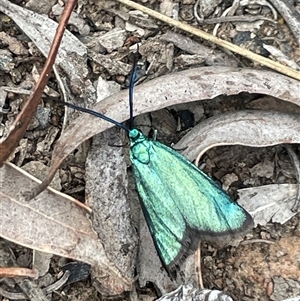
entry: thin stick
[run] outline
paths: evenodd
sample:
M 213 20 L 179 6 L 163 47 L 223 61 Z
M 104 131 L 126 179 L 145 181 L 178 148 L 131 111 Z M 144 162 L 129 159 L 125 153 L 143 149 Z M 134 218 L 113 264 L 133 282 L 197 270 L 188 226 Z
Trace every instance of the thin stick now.
M 130 117 L 130 130 L 133 129 L 134 125 L 133 114 L 133 93 L 134 85 L 136 77 L 136 73 L 138 57 L 139 53 L 138 52 L 138 48 L 137 51 L 134 56 L 134 59 L 133 66 L 130 79 L 129 92 L 129 99 Z
M 0 276 L 1 278 L 5 277 L 10 278 L 20 277 L 31 278 L 37 279 L 39 277 L 38 270 L 34 269 L 25 268 L 21 267 L 0 267 Z

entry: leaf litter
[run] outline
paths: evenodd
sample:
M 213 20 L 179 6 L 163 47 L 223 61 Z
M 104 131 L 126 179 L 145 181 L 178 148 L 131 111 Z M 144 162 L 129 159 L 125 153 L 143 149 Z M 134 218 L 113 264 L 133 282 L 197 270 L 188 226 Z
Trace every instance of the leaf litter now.
M 90 222 L 86 215 L 87 211 L 82 204 L 70 197 L 54 190 L 50 188 L 46 190 L 37 198 L 28 203 L 22 197 L 22 192 L 27 189 L 36 185 L 38 181 L 24 171 L 11 164 L 5 164 L 1 171 L 1 204 L 2 208 L 1 231 L 1 237 L 20 244 L 40 251 L 47 252 L 89 263 L 96 269 L 101 269 L 101 273 L 104 277 L 107 269 L 115 272 L 109 271 L 105 279 L 105 283 L 108 289 L 110 285 L 114 294 L 119 288 L 119 293 L 130 287 L 132 280 L 122 277 L 122 273 L 115 267 L 105 255 L 105 251 L 101 242 L 93 230 Z M 9 220 L 16 220 L 16 223 L 11 224 Z
M 244 91 L 251 93 L 270 95 L 285 101 L 289 101 L 298 105 L 299 83 L 282 76 L 278 75 L 272 72 L 267 72 L 260 70 L 244 70 L 228 68 L 226 69 L 213 68 L 202 71 L 208 77 L 206 82 L 196 80 L 195 78 L 200 77 L 201 70 L 191 76 L 187 71 L 187 77 L 182 77 L 182 73 L 178 74 L 178 79 L 167 76 L 162 86 L 162 92 L 158 91 L 161 87 L 157 83 L 164 78 L 160 78 L 154 85 L 154 91 L 148 88 L 140 87 L 136 87 L 135 99 L 144 101 L 135 102 L 136 115 L 183 102 L 210 99 L 223 94 L 234 95 Z M 82 115 L 78 120 L 74 122 L 70 127 L 78 125 L 74 131 L 71 130 L 67 135 L 61 137 L 58 147 L 53 156 L 58 155 L 56 168 L 69 152 L 73 151 L 82 141 L 92 136 L 97 132 L 100 132 L 111 125 L 105 125 L 98 120 Z M 126 92 L 122 92 L 114 96 L 97 105 L 95 110 L 106 111 L 108 115 L 119 121 L 128 119 L 127 101 L 128 97 Z M 74 138 L 75 142 L 70 144 L 63 139 L 69 139 L 68 136 Z M 116 102 L 121 100 L 119 111 L 117 109 Z M 279 139 L 274 138 L 271 145 L 276 144 Z M 177 89 L 181 79 L 184 84 Z M 70 245 L 71 250 L 73 246 L 72 242 L 64 242 Z M 174 94 L 167 93 L 168 91 L 174 89 Z M 184 95 L 186 90 L 189 90 L 190 95 Z M 79 131 L 78 135 L 74 137 L 75 130 Z M 230 138 L 230 131 L 224 136 Z M 167 80 L 170 80 L 170 86 L 167 87 Z M 153 98 L 147 98 L 150 92 Z M 86 126 L 90 123 L 95 123 L 91 126 Z M 60 157 L 59 151 L 64 151 Z M 114 106 L 110 109 L 110 102 Z M 148 83 L 153 86 L 153 81 Z M 167 98 L 165 102 L 160 100 Z M 102 125 L 97 129 L 98 124 Z M 189 87 L 189 82 L 193 83 Z M 156 98 L 157 102 L 152 100 Z M 242 128 L 242 131 L 248 131 Z M 199 87 L 203 87 L 202 91 Z M 174 99 L 178 96 L 178 100 Z M 295 140 L 287 140 L 290 142 Z M 221 73 L 220 78 L 218 73 Z

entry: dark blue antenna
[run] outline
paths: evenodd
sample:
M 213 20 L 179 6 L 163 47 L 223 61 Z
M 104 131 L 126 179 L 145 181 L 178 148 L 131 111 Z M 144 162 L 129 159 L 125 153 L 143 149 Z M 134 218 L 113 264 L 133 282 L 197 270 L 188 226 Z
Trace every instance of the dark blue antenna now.
M 113 124 L 125 130 L 125 131 L 129 133 L 130 131 L 128 128 L 121 123 L 118 122 L 100 113 L 89 109 L 77 106 L 71 103 L 65 102 L 61 102 L 65 105 L 76 110 L 87 113 L 100 118 Z
M 136 77 L 137 64 L 139 57 L 139 52 L 137 51 L 134 55 L 134 59 L 133 68 L 131 74 L 129 88 L 129 98 L 130 118 L 130 128 L 129 128 L 118 122 L 98 112 L 72 104 L 72 103 L 62 101 L 60 102 L 68 107 L 69 107 L 79 111 L 87 113 L 94 116 L 98 117 L 115 125 L 123 129 L 127 132 L 129 133 L 131 129 L 133 129 L 134 125 L 133 114 L 133 93 L 134 85 Z
M 134 56 L 134 59 L 133 66 L 130 79 L 129 90 L 129 101 L 130 119 L 130 130 L 133 129 L 134 125 L 133 114 L 133 93 L 134 85 L 136 77 L 137 63 L 139 56 L 139 54 L 138 49 Z

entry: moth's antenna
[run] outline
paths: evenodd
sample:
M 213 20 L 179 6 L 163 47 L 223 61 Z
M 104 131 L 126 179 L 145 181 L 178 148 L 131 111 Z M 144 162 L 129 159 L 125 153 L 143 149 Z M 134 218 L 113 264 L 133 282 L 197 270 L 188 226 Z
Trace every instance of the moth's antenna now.
M 86 108 L 80 107 L 68 102 L 60 102 L 67 106 L 76 110 L 87 113 L 94 116 L 98 117 L 115 125 L 123 129 L 127 132 L 129 133 L 130 131 L 128 128 L 121 123 L 118 122 L 100 113 Z
M 133 114 L 133 93 L 134 85 L 136 77 L 137 63 L 139 58 L 139 54 L 138 49 L 137 47 L 137 51 L 134 55 L 134 59 L 133 66 L 130 79 L 129 90 L 129 99 L 130 117 L 130 129 L 133 129 L 134 125 Z

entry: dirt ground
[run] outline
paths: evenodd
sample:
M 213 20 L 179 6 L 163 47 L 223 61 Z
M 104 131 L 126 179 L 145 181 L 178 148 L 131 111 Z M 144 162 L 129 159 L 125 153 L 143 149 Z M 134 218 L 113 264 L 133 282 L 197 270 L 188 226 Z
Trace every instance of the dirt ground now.
M 25 206 L 18 203 L 18 186 L 26 185 L 22 177 L 9 179 L 1 173 L 1 187 L 15 185 L 7 188 L 16 196 L 11 198 L 21 212 L 2 206 L 3 218 L 12 212 L 8 229 L 0 232 L 0 267 L 25 267 L 38 269 L 39 279 L 25 280 L 19 277 L 7 278 L 5 274 L 0 274 L 0 300 L 78 300 L 155 300 L 183 284 L 198 285 L 199 266 L 195 267 L 194 253 L 189 258 L 185 267 L 178 267 L 171 280 L 160 263 L 147 228 L 142 231 L 141 211 L 132 179 L 131 169 L 127 153 L 128 143 L 123 132 L 110 129 L 103 133 L 99 129 L 91 126 L 89 119 L 75 119 L 81 114 L 68 109 L 58 102 L 66 100 L 80 106 L 93 108 L 96 102 L 122 90 L 127 92 L 135 47 L 138 42 L 140 55 L 136 87 L 139 93 L 138 86 L 162 77 L 159 90 L 167 89 L 169 78 L 162 78 L 177 72 L 202 67 L 209 67 L 216 88 L 219 92 L 215 94 L 206 86 L 199 87 L 199 95 L 193 95 L 191 75 L 181 79 L 187 83 L 183 98 L 191 98 L 180 103 L 165 98 L 167 105 L 146 104 L 152 109 L 143 109 L 143 97 L 134 100 L 139 113 L 135 120 L 135 126 L 151 137 L 157 136 L 159 141 L 173 147 L 193 161 L 198 157 L 175 144 L 186 138 L 194 127 L 216 117 L 216 123 L 211 126 L 223 136 L 224 142 L 210 146 L 200 159 L 199 167 L 225 189 L 235 201 L 241 196 L 240 190 L 271 185 L 286 185 L 290 195 L 283 194 L 283 186 L 277 186 L 278 193 L 267 191 L 264 196 L 274 205 L 259 204 L 257 209 L 246 209 L 255 215 L 255 227 L 238 243 L 221 248 L 201 241 L 201 272 L 205 289 L 219 290 L 234 300 L 282 301 L 292 297 L 300 301 L 299 244 L 299 215 L 290 210 L 295 201 L 299 168 L 299 148 L 297 144 L 299 125 L 295 123 L 293 140 L 289 135 L 292 131 L 280 124 L 277 129 L 276 118 L 297 118 L 300 109 L 291 94 L 300 95 L 300 89 L 292 91 L 285 85 L 280 88 L 281 78 L 272 87 L 270 72 L 264 78 L 270 77 L 270 93 L 263 93 L 251 79 L 247 82 L 242 76 L 233 84 L 229 83 L 232 70 L 251 68 L 255 78 L 267 69 L 258 63 L 185 32 L 114 1 L 79 0 L 67 28 L 73 35 L 65 49 L 74 49 L 74 53 L 57 64 L 57 71 L 52 73 L 35 116 L 25 134 L 8 160 L 41 180 L 46 177 L 55 145 L 64 132 L 73 127 L 82 133 L 82 138 L 77 138 L 76 131 L 70 136 L 82 143 L 68 151 L 69 156 L 60 167 L 50 186 L 93 208 L 93 213 L 78 210 L 78 216 L 70 213 L 73 203 L 63 213 L 64 217 L 56 217 L 63 211 L 47 200 L 47 210 L 30 207 L 30 214 L 26 216 Z M 143 0 L 135 2 L 178 20 L 246 49 L 299 71 L 300 54 L 299 41 L 300 1 L 285 1 L 292 14 L 288 18 L 276 1 L 247 1 Z M 51 36 L 51 26 L 44 18 L 59 21 L 64 5 L 63 1 L 0 1 L 0 104 L 2 108 L 0 130 L 1 138 L 7 136 L 13 123 L 35 86 L 46 60 L 42 52 Z M 221 131 L 237 120 L 235 112 L 255 109 L 254 115 L 262 111 L 275 111 L 273 131 L 269 133 L 270 141 L 257 139 L 261 134 L 257 129 L 256 143 L 246 143 L 247 136 L 254 135 L 249 125 L 242 125 L 235 131 Z M 70 224 L 61 232 L 40 217 L 31 220 L 31 213 L 36 211 L 62 222 L 69 215 Z M 208 300 L 203 297 L 193 298 L 173 295 L 160 300 Z M 88 248 L 102 248 L 104 259 L 100 259 Z M 217 119 L 224 114 L 230 118 L 218 129 Z M 88 233 L 90 244 L 85 251 L 82 233 Z M 121 122 L 126 110 L 121 109 L 113 118 Z M 5 13 L 8 3 L 19 5 L 20 11 L 8 7 L 10 14 Z M 84 246 L 78 251 L 74 251 L 74 240 Z M 62 246 L 56 245 L 56 237 L 61 235 Z M 257 190 L 249 190 L 250 198 L 257 194 Z M 124 284 L 126 279 L 131 279 L 130 289 Z M 259 126 L 263 128 L 267 122 L 262 118 Z M 95 263 L 103 260 L 103 266 L 95 267 Z M 86 141 L 91 132 L 98 135 Z M 297 87 L 297 83 L 291 80 L 290 87 Z M 113 248 L 106 246 L 111 237 Z M 7 168 L 6 174 L 11 176 L 14 172 Z M 103 107 L 104 114 L 110 109 L 108 105 Z M 96 247 L 97 239 L 105 243 Z M 210 300 L 232 300 L 216 297 Z M 68 232 L 73 222 L 75 231 Z M 114 270 L 115 266 L 121 271 L 121 276 Z M 110 188 L 117 182 L 118 188 Z M 29 226 L 20 230 L 22 224 Z M 27 14 L 26 9 L 36 14 Z

